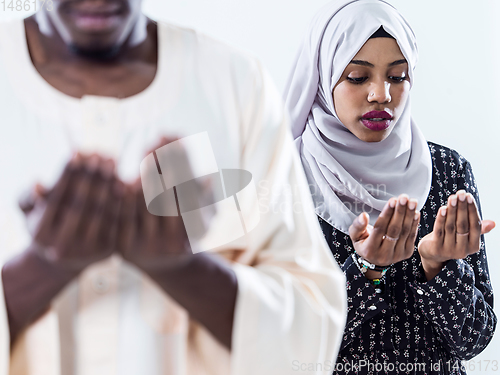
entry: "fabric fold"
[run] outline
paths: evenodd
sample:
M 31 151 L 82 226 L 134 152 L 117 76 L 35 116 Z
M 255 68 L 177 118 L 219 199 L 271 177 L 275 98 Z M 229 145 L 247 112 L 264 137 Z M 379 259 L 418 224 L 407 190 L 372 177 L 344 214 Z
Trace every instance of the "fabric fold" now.
M 326 362 L 334 363 L 338 349 L 335 341 L 331 339 L 342 334 L 343 326 L 338 323 L 344 320 L 343 311 L 330 308 L 324 305 L 322 295 L 306 291 L 300 280 L 276 267 L 264 266 L 259 269 L 236 264 L 233 268 L 238 276 L 238 298 L 233 329 L 233 342 L 231 375 L 243 375 L 266 374 L 281 375 L 290 374 L 294 367 L 307 368 L 312 364 L 322 363 L 324 369 L 300 371 L 304 374 L 328 374 Z M 331 275 L 331 281 L 335 283 L 343 283 L 341 275 Z M 308 343 L 307 350 L 295 341 L 299 336 L 302 343 Z M 273 353 L 271 357 L 267 353 Z M 284 363 L 289 365 L 284 367 Z

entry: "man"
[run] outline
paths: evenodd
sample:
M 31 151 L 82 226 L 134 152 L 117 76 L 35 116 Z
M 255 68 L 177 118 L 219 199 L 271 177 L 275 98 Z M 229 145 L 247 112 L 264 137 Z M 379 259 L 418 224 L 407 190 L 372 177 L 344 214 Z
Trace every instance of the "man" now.
M 141 0 L 55 0 L 25 20 L 9 22 L 0 26 L 0 109 L 4 134 L 0 140 L 0 170 L 4 179 L 0 200 L 2 290 L 5 298 L 0 298 L 0 375 L 16 374 L 288 374 L 298 366 L 306 373 L 329 373 L 340 343 L 345 317 L 344 279 L 321 236 L 298 159 L 294 152 L 280 98 L 257 61 L 193 31 L 149 20 L 141 12 Z M 142 158 L 165 144 L 206 132 L 219 169 L 248 170 L 259 190 L 260 221 L 254 230 L 209 252 L 196 253 L 179 218 L 152 216 L 147 210 L 138 177 Z M 216 238 L 234 232 L 238 222 L 209 223 Z M 17 207 L 21 190 L 31 192 Z

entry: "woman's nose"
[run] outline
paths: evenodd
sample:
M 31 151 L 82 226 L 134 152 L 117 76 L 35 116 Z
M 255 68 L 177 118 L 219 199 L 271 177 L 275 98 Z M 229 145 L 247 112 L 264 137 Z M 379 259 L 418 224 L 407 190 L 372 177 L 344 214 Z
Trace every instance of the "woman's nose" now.
M 378 83 L 373 83 L 370 87 L 369 93 L 368 96 L 368 101 L 370 102 L 387 103 L 391 101 L 390 90 L 390 83 L 386 81 Z

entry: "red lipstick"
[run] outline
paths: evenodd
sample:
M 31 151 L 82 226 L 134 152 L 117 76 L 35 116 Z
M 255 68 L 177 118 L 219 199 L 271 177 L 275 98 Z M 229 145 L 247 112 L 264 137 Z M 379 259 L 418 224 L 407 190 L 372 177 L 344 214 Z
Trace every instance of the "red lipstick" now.
M 364 114 L 361 119 L 362 124 L 369 129 L 373 131 L 381 131 L 387 129 L 390 125 L 393 119 L 392 115 L 385 111 L 371 111 Z

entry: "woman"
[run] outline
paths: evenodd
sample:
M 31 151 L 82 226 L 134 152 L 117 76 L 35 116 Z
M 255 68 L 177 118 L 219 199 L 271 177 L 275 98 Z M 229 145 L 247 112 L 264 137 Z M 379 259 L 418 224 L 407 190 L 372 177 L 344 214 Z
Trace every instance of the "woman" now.
M 496 324 L 483 235 L 495 227 L 495 222 L 480 219 L 479 197 L 470 164 L 454 150 L 426 141 L 411 117 L 409 94 L 417 57 L 415 36 L 407 22 L 391 5 L 379 0 L 343 1 L 330 2 L 315 18 L 300 50 L 286 92 L 286 103 L 291 116 L 293 133 L 311 189 L 317 214 L 327 242 L 347 277 L 348 318 L 334 373 L 377 374 L 417 373 L 422 374 L 465 374 L 461 360 L 468 360 L 481 352 L 491 340 Z

